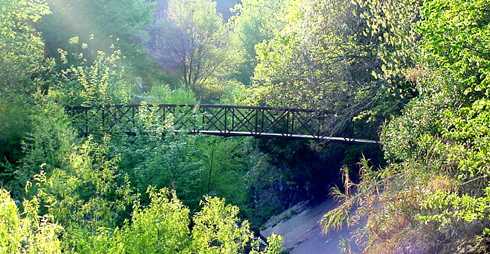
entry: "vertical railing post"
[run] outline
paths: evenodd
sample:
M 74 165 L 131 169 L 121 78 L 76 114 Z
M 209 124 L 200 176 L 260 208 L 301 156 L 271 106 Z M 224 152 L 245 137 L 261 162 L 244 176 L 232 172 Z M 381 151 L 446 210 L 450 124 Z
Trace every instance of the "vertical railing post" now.
M 286 127 L 285 132 L 286 136 L 289 136 L 289 124 L 290 112 L 288 109 L 286 112 Z
M 264 125 L 264 115 L 265 109 L 262 108 L 261 111 L 261 134 L 264 133 L 264 128 L 265 130 Z
M 315 113 L 314 117 L 316 117 L 317 122 L 316 127 L 317 125 L 317 134 L 316 134 L 318 139 L 320 138 L 322 125 L 321 116 L 319 111 L 315 111 Z
M 259 110 L 261 109 L 257 108 L 256 108 L 254 109 L 255 113 L 255 135 L 259 134 L 258 133 L 258 124 Z
M 131 108 L 131 118 L 132 128 L 134 131 L 135 125 L 135 120 L 136 114 L 135 116 L 136 107 L 137 107 L 136 105 L 132 105 Z
M 295 111 L 291 111 L 291 127 L 290 132 L 293 134 L 295 131 L 295 113 L 296 113 Z
M 235 119 L 235 107 L 232 107 L 231 110 L 232 115 L 231 118 L 232 116 L 231 121 L 231 131 L 235 131 L 234 130 L 235 125 L 234 127 Z
M 227 134 L 227 113 L 228 109 L 226 106 L 224 109 L 224 133 Z
M 203 106 L 202 117 L 202 126 L 199 128 L 202 130 L 206 130 L 207 128 L 205 127 L 206 121 L 205 122 L 206 118 L 206 111 Z

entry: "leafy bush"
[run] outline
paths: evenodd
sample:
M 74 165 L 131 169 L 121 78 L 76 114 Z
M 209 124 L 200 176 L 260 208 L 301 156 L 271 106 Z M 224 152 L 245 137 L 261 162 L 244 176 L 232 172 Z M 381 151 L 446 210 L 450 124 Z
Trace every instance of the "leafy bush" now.
M 90 139 L 80 145 L 73 148 L 65 156 L 65 166 L 53 169 L 50 173 L 42 173 L 36 176 L 34 184 L 30 191 L 41 200 L 45 211 L 64 227 L 63 242 L 63 248 L 67 250 L 71 249 L 81 252 L 85 252 L 93 248 L 92 244 L 93 239 L 97 237 L 97 233 L 102 230 L 114 228 L 124 220 L 133 201 L 136 197 L 131 188 L 127 178 L 117 172 L 118 157 L 109 158 L 107 144 L 96 144 Z
M 150 203 L 148 207 L 144 208 L 140 207 L 136 204 L 131 219 L 131 223 L 126 223 L 123 228 L 115 233 L 115 242 L 121 241 L 121 245 L 115 245 L 117 249 L 113 252 L 122 253 L 182 253 L 189 248 L 190 234 L 190 230 L 189 225 L 190 221 L 189 214 L 189 209 L 184 206 L 177 198 L 175 193 L 164 189 L 157 191 L 153 189 L 149 189 Z
M 88 48 L 75 37 L 73 43 L 80 47 L 81 52 L 78 54 L 73 51 L 69 52 L 59 49 L 59 58 L 56 65 L 59 70 L 51 77 L 54 81 L 50 88 L 49 97 L 58 102 L 64 105 L 93 105 L 121 103 L 126 103 L 130 102 L 133 96 L 133 91 L 134 85 L 130 80 L 126 68 L 122 61 L 123 57 L 120 50 L 115 48 L 108 52 L 97 50 L 93 59 L 86 59 L 87 51 L 91 50 Z
M 257 240 L 253 239 L 253 234 L 250 230 L 247 221 L 241 221 L 238 217 L 239 210 L 236 206 L 226 205 L 223 199 L 207 197 L 202 203 L 201 210 L 194 215 L 192 219 L 193 226 L 189 229 L 189 212 L 176 197 L 175 193 L 162 188 L 160 191 L 150 190 L 151 204 L 146 208 L 135 208 L 131 223 L 127 223 L 121 230 L 115 233 L 115 242 L 121 241 L 116 250 L 112 248 L 111 252 L 118 253 L 244 253 L 248 249 L 250 253 L 264 253 L 271 254 L 280 252 L 281 239 L 277 236 L 271 236 L 268 240 L 269 246 L 260 252 Z
M 247 221 L 241 221 L 238 217 L 239 210 L 236 206 L 226 205 L 223 199 L 207 197 L 203 202 L 201 210 L 192 217 L 193 227 L 190 226 L 189 210 L 177 198 L 175 192 L 164 189 L 159 190 L 149 189 L 150 203 L 147 207 L 141 207 L 137 200 L 134 204 L 134 210 L 130 221 L 126 221 L 122 227 L 101 227 L 96 231 L 88 232 L 80 229 L 88 229 L 91 225 L 72 224 L 58 214 L 53 217 L 61 219 L 63 227 L 49 223 L 48 216 L 39 218 L 37 214 L 39 207 L 39 202 L 37 198 L 24 202 L 26 218 L 20 218 L 15 204 L 4 189 L 0 191 L 0 253 L 61 253 L 61 251 L 71 253 L 213 253 L 231 253 L 278 254 L 281 250 L 281 237 L 274 235 L 268 239 L 268 246 L 265 248 L 255 239 Z M 80 212 L 84 210 L 91 210 L 87 203 L 74 203 L 82 208 Z M 95 217 L 85 215 L 85 220 L 93 220 Z M 78 211 L 71 219 L 79 215 Z M 63 232 L 59 240 L 59 232 Z M 104 218 L 100 223 L 105 223 Z
M 23 203 L 24 212 L 21 214 L 18 210 L 17 206 L 10 196 L 8 192 L 0 188 L 0 253 L 5 254 L 36 253 L 50 254 L 61 253 L 61 244 L 57 236 L 61 232 L 61 227 L 52 223 L 52 219 L 48 216 L 38 217 L 39 202 L 37 198 Z
M 144 192 L 150 185 L 158 188 L 167 187 L 174 188 L 185 204 L 195 210 L 204 195 L 209 194 L 225 197 L 230 202 L 237 205 L 244 205 L 247 198 L 246 173 L 254 164 L 247 159 L 255 152 L 250 148 L 250 144 L 240 139 L 223 140 L 219 138 L 205 137 L 198 137 L 168 133 L 163 140 L 158 132 L 156 135 L 145 138 L 139 137 L 131 142 L 125 139 L 114 139 L 114 149 L 121 153 L 121 170 L 127 173 L 139 192 Z
M 32 180 L 32 177 L 42 171 L 50 172 L 57 167 L 63 167 L 65 164 L 65 159 L 69 152 L 75 139 L 75 133 L 71 127 L 70 121 L 65 114 L 63 108 L 58 105 L 45 100 L 45 104 L 41 106 L 33 106 L 28 117 L 28 120 L 32 126 L 29 134 L 23 137 L 23 155 L 13 173 L 12 179 L 7 185 L 11 187 L 12 194 L 17 197 L 22 193 L 26 182 Z

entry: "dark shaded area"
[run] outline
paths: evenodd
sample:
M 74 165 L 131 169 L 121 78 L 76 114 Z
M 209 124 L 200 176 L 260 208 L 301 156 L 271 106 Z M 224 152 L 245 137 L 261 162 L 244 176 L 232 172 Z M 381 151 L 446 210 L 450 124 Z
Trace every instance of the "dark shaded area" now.
M 270 155 L 272 164 L 276 167 L 285 178 L 278 188 L 281 190 L 282 203 L 287 207 L 308 199 L 314 203 L 325 201 L 328 197 L 331 188 L 335 186 L 342 186 L 342 181 L 341 168 L 345 166 L 349 167 L 351 173 L 350 178 L 358 182 L 359 162 L 363 157 L 369 160 L 376 169 L 383 164 L 383 157 L 380 145 L 374 144 L 350 144 L 335 142 L 326 143 L 310 141 L 312 142 L 278 138 L 276 139 L 260 139 L 259 146 L 260 150 Z
M 22 144 L 26 136 L 32 130 L 30 113 L 32 115 L 32 107 L 26 106 L 25 102 L 20 98 L 11 98 L 5 97 L 0 99 L 0 186 L 3 186 L 14 178 L 15 167 L 22 158 L 24 154 L 22 149 L 23 145 Z

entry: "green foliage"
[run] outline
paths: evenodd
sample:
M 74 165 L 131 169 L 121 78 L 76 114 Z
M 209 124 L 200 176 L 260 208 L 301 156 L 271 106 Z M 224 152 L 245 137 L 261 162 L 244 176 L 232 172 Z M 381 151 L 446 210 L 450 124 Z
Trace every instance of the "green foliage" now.
M 406 40 L 393 40 L 388 42 L 395 44 L 388 55 L 414 56 L 409 58 L 397 57 L 403 61 L 392 66 L 388 63 L 394 59 L 388 58 L 387 66 L 397 67 L 398 71 L 385 73 L 384 79 L 391 79 L 390 74 L 402 73 L 412 64 L 402 59 L 412 59 L 418 67 L 418 74 L 411 77 L 417 85 L 419 95 L 408 103 L 401 115 L 387 123 L 383 128 L 382 137 L 386 156 L 393 164 L 379 173 L 369 169 L 359 184 L 350 183 L 345 188 L 350 191 L 341 195 L 342 206 L 327 215 L 325 221 L 328 227 L 338 226 L 345 221 L 353 223 L 366 216 L 368 223 L 362 230 L 366 252 L 377 253 L 384 249 L 418 248 L 419 252 L 431 252 L 450 253 L 467 250 L 468 246 L 484 253 L 489 249 L 479 240 L 487 229 L 490 222 L 488 195 L 490 131 L 488 80 L 489 67 L 488 50 L 489 32 L 488 25 L 488 1 L 443 1 L 433 0 L 409 7 L 410 1 L 394 1 L 392 6 L 406 6 L 392 11 L 395 15 L 365 16 L 375 24 L 385 24 L 394 33 L 387 38 L 396 38 L 403 34 L 416 32 L 417 44 L 407 50 Z M 399 24 L 396 19 L 405 20 L 401 17 L 412 17 L 415 13 L 420 13 L 419 20 L 409 26 L 405 23 Z M 363 1 L 369 13 L 379 13 L 378 1 Z M 359 207 L 353 214 L 348 210 Z M 421 232 L 426 239 L 420 237 Z
M 443 227 L 462 220 L 466 223 L 470 223 L 484 220 L 490 216 L 490 187 L 486 187 L 484 196 L 475 198 L 467 194 L 460 196 L 454 193 L 449 193 L 441 191 L 436 192 L 431 195 L 423 202 L 422 207 L 427 212 L 417 218 L 417 219 L 423 222 L 437 222 Z
M 196 144 L 201 154 L 201 159 L 203 163 L 205 176 L 205 189 L 207 193 L 227 198 L 227 200 L 235 204 L 244 204 L 247 186 L 244 180 L 245 176 L 251 165 L 248 160 L 254 152 L 251 148 L 251 142 L 246 140 L 236 139 L 220 140 L 217 138 L 207 138 Z
M 190 235 L 189 222 L 190 224 L 189 211 L 177 198 L 175 193 L 164 189 L 158 191 L 150 189 L 149 192 L 151 202 L 149 206 L 144 209 L 136 205 L 131 218 L 131 223 L 125 224 L 123 228 L 115 233 L 116 242 L 121 240 L 121 245 L 116 246 L 116 250 L 111 251 L 115 253 L 184 253 L 189 247 Z
M 276 30 L 285 25 L 283 20 L 276 14 L 284 12 L 282 9 L 286 7 L 289 1 L 284 0 L 276 1 L 254 0 L 244 0 L 232 10 L 235 14 L 230 22 L 233 27 L 233 34 L 230 39 L 233 48 L 238 52 L 241 59 L 236 78 L 246 85 L 251 85 L 252 81 L 252 77 L 257 63 L 256 46 L 261 43 L 272 38 Z
M 151 200 L 150 205 L 145 208 L 136 207 L 131 222 L 126 224 L 120 231 L 116 231 L 114 242 L 120 242 L 111 249 L 111 253 L 244 253 L 247 247 L 251 252 L 257 254 L 262 253 L 267 254 L 280 253 L 281 238 L 274 235 L 268 239 L 269 246 L 261 251 L 256 240 L 252 238 L 253 234 L 250 230 L 247 221 L 241 221 L 238 217 L 239 210 L 237 206 L 226 205 L 223 199 L 208 197 L 203 201 L 201 210 L 194 215 L 192 219 L 193 226 L 190 230 L 189 210 L 177 199 L 175 193 L 164 189 L 157 191 L 151 188 L 149 191 Z
M 252 236 L 248 222 L 240 222 L 238 218 L 238 213 L 239 211 L 237 207 L 225 205 L 224 201 L 218 198 L 206 198 L 204 202 L 203 209 L 195 215 L 194 220 L 195 224 L 192 231 L 192 241 L 193 249 L 200 253 L 240 253 L 244 252 L 245 248 L 252 238 Z
M 85 1 L 68 0 L 70 1 L 48 0 L 47 1 L 52 11 L 52 14 L 44 18 L 41 24 L 41 30 L 45 35 L 47 39 L 49 48 L 54 51 L 51 53 L 56 53 L 57 48 L 66 48 L 68 39 L 74 36 L 81 36 L 83 40 L 88 40 L 94 33 L 98 39 L 98 48 L 107 50 L 109 46 L 114 43 L 116 38 L 121 39 L 127 43 L 131 41 L 130 39 L 136 37 L 147 24 L 151 21 L 152 17 L 151 13 L 152 7 L 151 2 L 141 0 L 131 1 L 118 1 L 114 0 L 104 1 L 95 0 Z
M 210 0 L 187 0 L 185 1 L 169 0 L 165 20 L 160 24 L 160 28 L 158 40 L 160 49 L 162 52 L 160 61 L 166 71 L 178 77 L 182 86 L 193 90 L 198 97 L 206 99 L 206 94 L 209 86 L 213 87 L 215 79 L 222 81 L 223 76 L 231 72 L 235 65 L 234 54 L 228 51 L 229 45 L 228 41 L 229 29 L 225 24 L 223 18 L 218 15 L 215 2 Z
M 451 1 L 430 1 L 424 4 L 421 12 L 423 20 L 419 26 L 420 33 L 424 35 L 422 39 L 421 45 L 423 56 L 427 60 L 427 66 L 442 70 L 441 74 L 445 74 L 448 78 L 448 82 L 455 88 L 454 92 L 465 98 L 460 98 L 465 102 L 469 103 L 482 99 L 487 99 L 490 97 L 489 82 L 490 61 L 488 57 L 489 48 L 490 32 L 488 28 L 488 22 L 489 18 L 488 9 L 490 4 L 488 0 L 476 0 L 468 1 L 455 0 Z M 452 51 L 446 51 L 449 47 Z
M 420 71 L 416 67 L 417 47 L 419 38 L 416 28 L 416 22 L 419 21 L 421 0 L 374 1 L 370 0 L 354 0 L 353 2 L 359 7 L 358 14 L 363 21 L 367 24 L 363 32 L 369 39 L 367 42 L 368 46 L 372 47 L 375 54 L 382 64 L 380 68 L 374 69 L 372 73 L 373 77 L 384 82 L 388 93 L 392 96 L 404 98 L 412 98 L 416 92 L 414 83 L 418 77 Z
M 275 31 L 273 38 L 256 46 L 258 63 L 254 75 L 254 84 L 263 88 L 257 91 L 261 102 L 271 105 L 286 107 L 318 108 L 337 113 L 337 118 L 324 127 L 334 135 L 349 128 L 348 123 L 358 120 L 370 123 L 373 129 L 377 127 L 387 110 L 380 114 L 376 114 L 378 107 L 390 108 L 399 101 L 386 96 L 385 84 L 373 78 L 370 74 L 379 68 L 379 63 L 373 46 L 366 43 L 371 38 L 363 32 L 367 25 L 360 18 L 357 13 L 359 7 L 349 1 L 324 0 L 320 1 L 291 1 L 282 16 L 287 25 Z
M 38 26 L 43 35 L 43 38 L 46 43 L 46 50 L 49 56 L 54 57 L 58 56 L 58 49 L 72 50 L 73 46 L 69 42 L 70 38 L 77 36 L 83 41 L 88 42 L 91 48 L 104 51 L 108 51 L 112 45 L 117 43 L 127 58 L 124 63 L 134 74 L 142 76 L 149 80 L 159 76 L 159 73 L 155 72 L 155 65 L 150 57 L 147 57 L 142 45 L 146 40 L 147 35 L 144 29 L 149 25 L 153 18 L 152 14 L 154 1 L 134 0 L 111 0 L 107 1 L 93 0 L 86 1 L 70 0 L 46 0 L 53 14 L 44 17 Z M 92 59 L 96 57 L 97 51 L 92 51 L 85 57 Z
M 38 218 L 37 213 L 39 203 L 37 198 L 24 202 L 26 218 L 20 218 L 17 211 L 17 207 L 4 190 L 0 192 L 2 202 L 0 208 L 0 236 L 4 236 L 0 242 L 0 253 L 61 253 L 62 243 L 64 252 L 75 253 L 170 253 L 243 253 L 247 250 L 251 253 L 278 254 L 281 250 L 281 238 L 276 235 L 269 237 L 267 248 L 260 248 L 258 240 L 254 239 L 247 221 L 241 221 L 238 217 L 239 210 L 236 206 L 226 205 L 223 199 L 207 197 L 203 202 L 201 211 L 195 214 L 192 219 L 194 226 L 190 227 L 189 209 L 184 206 L 177 198 L 175 193 L 166 189 L 159 190 L 149 189 L 150 203 L 148 207 L 141 207 L 139 202 L 135 202 L 131 220 L 126 222 L 121 228 L 101 228 L 91 234 L 81 231 L 61 219 L 64 226 L 62 241 L 58 240 L 58 234 L 62 228 L 58 225 L 49 223 L 48 217 Z M 78 203 L 84 208 L 89 209 L 86 204 Z M 85 218 L 94 219 L 85 213 Z M 113 230 L 112 234 L 106 230 Z M 85 226 L 86 230 L 91 226 Z
M 204 195 L 209 194 L 225 197 L 229 202 L 239 205 L 245 205 L 247 189 L 245 176 L 252 163 L 247 159 L 254 153 L 250 148 L 250 144 L 241 140 L 220 140 L 219 138 L 197 137 L 167 133 L 165 139 L 160 139 L 161 135 L 157 133 L 147 139 L 142 138 L 133 143 L 129 143 L 125 140 L 117 140 L 114 144 L 114 149 L 121 153 L 123 159 L 121 163 L 122 168 L 130 177 L 131 181 L 135 183 L 139 192 L 146 190 L 150 185 L 158 188 L 165 187 L 173 187 L 184 202 L 194 210 L 198 207 L 199 202 Z
M 133 93 L 133 83 L 129 80 L 127 71 L 122 62 L 123 57 L 120 50 L 113 49 L 107 53 L 103 51 L 97 51 L 93 60 L 86 59 L 86 54 L 90 49 L 85 43 L 81 43 L 78 37 L 74 37 L 71 42 L 80 49 L 80 53 L 70 52 L 59 50 L 60 55 L 57 64 L 60 71 L 54 74 L 53 79 L 57 82 L 51 86 L 49 93 L 50 97 L 59 102 L 65 105 L 93 105 L 117 103 L 127 103 L 131 101 Z
M 5 185 L 8 181 L 12 180 L 14 169 L 11 167 L 16 164 L 22 157 L 22 141 L 27 134 L 31 131 L 31 117 L 32 112 L 30 107 L 26 107 L 25 102 L 21 97 L 5 98 L 0 99 L 0 185 Z
M 151 87 L 151 91 L 147 94 L 143 100 L 144 101 L 151 104 L 151 103 L 160 104 L 158 103 L 175 104 L 196 104 L 197 100 L 192 90 L 183 88 L 180 88 L 172 90 L 169 86 L 165 85 L 156 85 Z
M 63 249 L 72 250 L 79 252 L 90 252 L 99 232 L 116 227 L 124 219 L 131 204 L 136 197 L 132 190 L 126 177 L 117 173 L 118 157 L 108 159 L 107 144 L 96 144 L 90 139 L 80 145 L 73 148 L 65 158 L 67 161 L 65 167 L 53 169 L 51 173 L 43 173 L 37 175 L 30 191 L 41 200 L 46 213 L 52 216 L 60 224 L 64 227 L 63 242 Z
M 131 144 L 123 140 L 115 144 L 115 148 L 120 151 L 123 159 L 121 163 L 122 169 L 127 173 L 139 192 L 144 192 L 151 185 L 160 188 L 165 186 L 174 188 L 184 201 L 188 205 L 195 209 L 204 192 L 203 183 L 204 179 L 204 170 L 200 161 L 196 159 L 198 152 L 194 147 L 195 143 L 195 139 L 186 137 L 169 135 L 163 140 L 160 139 L 157 134 L 154 140 L 143 139 Z
M 4 254 L 37 253 L 50 254 L 61 253 L 61 244 L 58 237 L 61 227 L 51 222 L 51 218 L 46 216 L 42 217 L 38 217 L 39 201 L 35 199 L 23 202 L 24 213 L 20 213 L 15 203 L 8 192 L 0 188 L 0 253 Z
M 405 160 L 411 158 L 420 151 L 416 145 L 425 134 L 436 134 L 439 130 L 437 121 L 443 117 L 441 113 L 448 105 L 447 98 L 443 93 L 438 93 L 437 88 L 420 95 L 408 103 L 402 112 L 401 116 L 393 119 L 386 124 L 382 130 L 381 137 L 384 146 L 385 156 L 387 159 L 393 162 Z M 441 84 L 442 81 L 432 80 L 433 84 Z
M 294 54 L 300 50 L 301 33 L 298 30 L 300 29 L 301 19 L 304 13 L 299 7 L 300 1 L 291 1 L 285 9 L 280 13 L 284 20 L 287 24 L 276 30 L 272 39 L 268 40 L 256 45 L 257 63 L 254 74 L 254 82 L 267 87 L 265 94 L 272 93 L 276 91 L 278 95 L 283 94 L 283 97 L 287 96 L 283 90 L 278 91 L 285 82 L 293 82 L 297 79 L 292 78 L 303 70 L 299 70 L 301 63 L 298 63 L 294 60 L 299 56 Z M 278 104 L 283 103 L 287 100 L 291 100 L 293 98 L 285 98 L 279 97 L 274 104 Z M 292 84 L 297 86 L 298 91 L 305 91 L 299 88 L 296 82 Z M 299 101 L 295 100 L 293 105 L 297 105 Z M 291 8 L 294 6 L 299 8 Z M 272 87 L 276 84 L 280 85 Z M 299 69 L 296 71 L 293 69 Z
M 66 116 L 62 107 L 46 100 L 42 106 L 36 106 L 32 108 L 32 114 L 29 115 L 29 121 L 32 126 L 29 135 L 23 138 L 23 151 L 24 155 L 19 161 L 18 165 L 13 172 L 13 178 L 8 184 L 11 188 L 12 193 L 16 196 L 23 192 L 23 189 L 26 182 L 31 180 L 33 176 L 41 171 L 50 172 L 55 168 L 64 166 L 66 157 L 69 153 L 75 138 L 75 133 L 71 128 L 70 120 Z
M 35 91 L 36 87 L 33 83 L 37 80 L 36 76 L 45 71 L 49 66 L 44 58 L 44 44 L 38 32 L 34 29 L 34 25 L 45 15 L 49 14 L 49 9 L 44 1 L 24 0 L 15 1 L 3 0 L 0 3 L 0 53 L 0 64 L 2 67 L 0 70 L 0 93 L 4 96 L 9 93 L 27 95 Z

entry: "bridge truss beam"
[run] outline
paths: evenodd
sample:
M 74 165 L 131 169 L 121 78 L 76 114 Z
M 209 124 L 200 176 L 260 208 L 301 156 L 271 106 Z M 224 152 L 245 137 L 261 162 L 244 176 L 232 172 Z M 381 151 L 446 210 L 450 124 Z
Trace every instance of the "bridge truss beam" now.
M 194 105 L 160 104 L 156 105 L 148 104 L 140 104 L 136 105 L 116 105 L 82 106 L 69 107 L 67 110 L 74 120 L 74 126 L 84 135 L 103 133 L 109 133 L 113 134 L 122 133 L 133 134 L 153 132 L 166 126 L 170 126 L 175 131 L 193 134 L 199 134 L 223 136 L 246 136 L 296 138 L 359 143 L 368 143 L 377 144 L 378 142 L 373 140 L 338 137 L 332 137 L 329 132 L 332 125 L 336 120 L 336 116 L 327 112 L 307 109 L 220 105 Z

